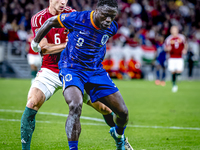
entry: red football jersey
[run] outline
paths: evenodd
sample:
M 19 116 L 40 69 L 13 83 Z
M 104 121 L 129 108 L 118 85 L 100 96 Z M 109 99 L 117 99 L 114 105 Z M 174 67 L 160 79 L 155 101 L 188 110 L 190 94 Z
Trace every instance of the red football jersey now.
M 170 57 L 171 58 L 182 58 L 182 52 L 184 48 L 186 42 L 185 37 L 185 36 L 181 34 L 177 34 L 179 35 L 175 37 L 171 35 L 166 38 L 165 42 L 165 46 L 171 46 Z
M 45 8 L 33 16 L 31 20 L 31 24 L 32 30 L 34 34 L 34 37 L 37 33 L 37 32 L 39 29 L 47 19 L 54 16 L 50 13 L 48 8 Z M 65 28 L 52 28 L 45 37 L 46 38 L 47 38 L 48 43 L 54 44 L 58 44 L 65 43 L 66 41 L 66 34 L 64 34 L 64 32 Z M 60 58 L 60 53 L 56 53 L 58 54 L 52 54 L 44 55 L 43 58 L 42 64 L 41 68 L 47 68 L 51 70 L 56 73 L 59 73 L 58 64 L 58 62 Z M 70 7 L 66 7 L 64 11 L 61 13 L 69 13 L 75 11 L 75 10 Z

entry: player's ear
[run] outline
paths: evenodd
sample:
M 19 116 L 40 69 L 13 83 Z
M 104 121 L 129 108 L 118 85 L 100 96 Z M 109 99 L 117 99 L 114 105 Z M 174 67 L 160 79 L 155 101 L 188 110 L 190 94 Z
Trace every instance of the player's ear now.
M 99 12 L 98 6 L 94 11 L 97 13 Z

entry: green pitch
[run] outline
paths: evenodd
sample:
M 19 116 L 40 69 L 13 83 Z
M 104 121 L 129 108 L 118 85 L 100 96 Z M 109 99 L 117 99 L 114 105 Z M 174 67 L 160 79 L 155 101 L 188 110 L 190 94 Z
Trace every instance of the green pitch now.
M 171 84 L 169 81 L 165 87 L 157 86 L 152 82 L 139 80 L 125 81 L 114 80 L 114 81 L 120 90 L 129 109 L 129 123 L 125 133 L 129 141 L 135 150 L 200 150 L 200 81 L 181 81 L 179 84 L 179 90 L 176 94 L 171 92 Z M 30 85 L 30 80 L 12 79 L 0 79 L 0 150 L 21 150 L 20 133 L 20 122 L 21 116 L 26 104 L 27 95 Z M 43 105 L 36 117 L 36 127 L 33 135 L 31 148 L 34 150 L 68 150 L 67 138 L 64 129 L 66 117 L 65 114 L 68 114 L 68 107 L 62 95 L 62 91 L 58 91 L 52 98 Z M 101 120 L 103 116 L 88 106 L 83 105 L 82 120 L 81 118 L 82 130 L 79 142 L 79 149 L 84 150 L 116 150 L 114 141 L 109 134 L 109 127 Z M 98 120 L 93 120 L 91 119 L 100 119 Z

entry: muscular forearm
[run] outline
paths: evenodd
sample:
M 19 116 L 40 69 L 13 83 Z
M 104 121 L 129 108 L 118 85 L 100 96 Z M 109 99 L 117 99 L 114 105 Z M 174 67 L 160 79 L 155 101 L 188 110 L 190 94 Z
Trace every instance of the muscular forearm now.
M 66 43 L 62 43 L 64 44 L 55 45 L 57 44 L 49 44 L 42 46 L 41 45 L 41 50 L 43 55 L 50 54 L 55 54 L 60 52 L 66 47 Z

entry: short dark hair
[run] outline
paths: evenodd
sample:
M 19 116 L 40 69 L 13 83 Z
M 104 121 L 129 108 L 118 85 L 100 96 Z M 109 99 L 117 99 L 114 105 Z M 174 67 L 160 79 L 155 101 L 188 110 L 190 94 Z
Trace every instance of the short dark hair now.
M 118 5 L 117 0 L 98 0 L 97 7 L 103 6 L 106 5 L 111 7 L 115 7 L 118 8 Z

